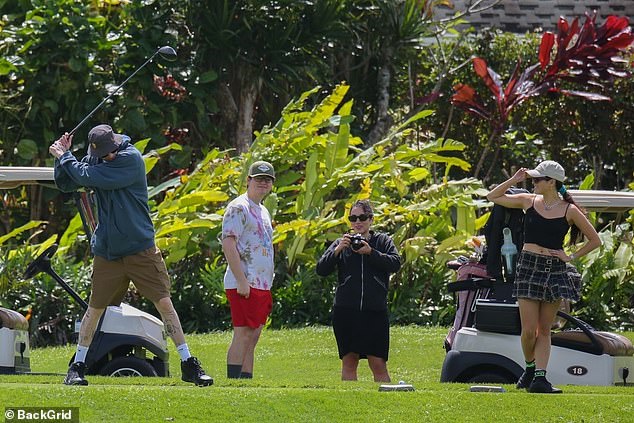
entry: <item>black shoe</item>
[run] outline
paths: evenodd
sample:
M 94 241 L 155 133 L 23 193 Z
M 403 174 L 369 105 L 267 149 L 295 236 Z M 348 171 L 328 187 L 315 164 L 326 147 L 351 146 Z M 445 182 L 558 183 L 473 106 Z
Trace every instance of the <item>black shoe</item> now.
M 79 385 L 84 386 L 88 385 L 88 381 L 84 377 L 86 369 L 85 363 L 81 362 L 76 362 L 71 364 L 69 368 L 66 376 L 63 383 L 66 385 Z
M 197 358 L 192 356 L 185 361 L 181 361 L 182 380 L 186 382 L 194 383 L 198 386 L 209 386 L 213 384 L 213 378 L 207 375 L 201 366 Z
M 534 368 L 531 368 L 531 370 L 526 369 L 520 377 L 516 385 L 517 390 L 518 389 L 528 389 L 532 382 L 534 378 L 534 374 L 535 372 Z
M 561 393 L 564 392 L 560 389 L 553 387 L 551 383 L 547 381 L 545 377 L 538 377 L 533 380 L 528 389 L 528 392 L 533 393 L 543 393 L 552 394 Z

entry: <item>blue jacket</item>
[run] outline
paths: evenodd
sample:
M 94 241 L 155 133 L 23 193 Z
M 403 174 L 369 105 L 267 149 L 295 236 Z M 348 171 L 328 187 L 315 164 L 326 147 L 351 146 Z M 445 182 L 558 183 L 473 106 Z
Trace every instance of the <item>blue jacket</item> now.
M 149 212 L 146 175 L 143 157 L 137 149 L 129 143 L 129 139 L 124 139 L 117 152 L 116 158 L 110 162 L 88 156 L 79 161 L 68 151 L 55 161 L 54 176 L 58 188 L 65 192 L 71 192 L 83 187 L 94 190 L 97 198 L 98 223 L 91 240 L 92 253 L 108 260 L 114 260 L 141 252 L 154 246 L 154 229 Z

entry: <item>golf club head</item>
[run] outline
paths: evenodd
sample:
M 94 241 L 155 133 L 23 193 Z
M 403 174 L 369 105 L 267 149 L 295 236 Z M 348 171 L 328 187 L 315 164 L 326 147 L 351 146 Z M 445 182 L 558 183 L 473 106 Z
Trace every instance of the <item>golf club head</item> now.
M 175 61 L 177 58 L 177 54 L 175 50 L 171 47 L 169 46 L 164 46 L 159 48 L 158 52 L 163 59 L 170 61 Z

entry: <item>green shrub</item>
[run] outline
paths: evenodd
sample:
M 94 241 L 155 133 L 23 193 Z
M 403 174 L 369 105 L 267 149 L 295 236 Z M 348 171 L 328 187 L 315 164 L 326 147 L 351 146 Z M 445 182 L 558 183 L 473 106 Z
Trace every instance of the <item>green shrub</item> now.
M 634 236 L 631 223 L 625 223 L 599 232 L 602 246 L 581 259 L 583 267 L 582 278 L 583 282 L 582 299 L 576 306 L 576 313 L 582 318 L 598 329 L 607 330 L 611 329 L 630 330 L 634 327 L 634 259 L 632 240 Z

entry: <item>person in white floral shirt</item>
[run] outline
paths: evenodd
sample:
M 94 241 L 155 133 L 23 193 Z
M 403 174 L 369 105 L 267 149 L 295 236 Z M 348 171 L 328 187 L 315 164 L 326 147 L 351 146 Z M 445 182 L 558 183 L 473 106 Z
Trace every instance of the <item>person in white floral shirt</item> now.
M 230 304 L 232 321 L 234 331 L 232 340 L 227 353 L 227 378 L 253 378 L 254 351 L 264 325 L 272 308 L 272 299 L 270 291 L 274 275 L 274 255 L 272 239 L 273 233 L 270 214 L 261 201 L 270 193 L 275 177 L 275 170 L 269 162 L 257 161 L 250 166 L 247 181 L 247 191 L 230 202 L 225 211 L 222 227 L 222 248 L 228 264 L 224 279 L 224 287 Z

